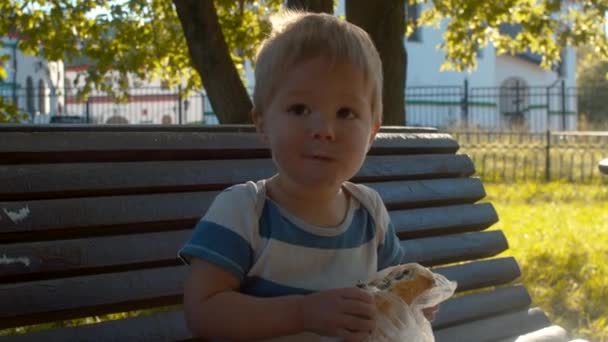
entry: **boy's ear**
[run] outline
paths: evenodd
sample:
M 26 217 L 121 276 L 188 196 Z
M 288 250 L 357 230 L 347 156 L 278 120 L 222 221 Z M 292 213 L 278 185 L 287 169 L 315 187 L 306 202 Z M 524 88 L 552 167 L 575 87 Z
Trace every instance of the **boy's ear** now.
M 376 123 L 375 125 L 374 123 L 373 130 L 373 135 L 375 139 L 375 135 L 379 132 L 381 125 L 381 123 Z
M 264 122 L 262 113 L 259 111 L 254 107 L 250 112 L 251 118 L 256 128 L 257 133 L 259 134 L 260 138 L 263 142 L 267 142 L 267 138 L 265 132 Z
M 372 128 L 372 132 L 370 137 L 368 151 L 370 150 L 374 140 L 376 136 L 379 131 L 381 125 L 380 123 L 376 123 Z

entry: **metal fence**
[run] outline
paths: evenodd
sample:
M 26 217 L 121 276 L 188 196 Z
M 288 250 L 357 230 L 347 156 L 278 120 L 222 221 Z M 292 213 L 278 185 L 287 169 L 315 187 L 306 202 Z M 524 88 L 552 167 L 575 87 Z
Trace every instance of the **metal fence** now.
M 593 98 L 581 96 L 588 93 L 587 89 L 572 87 L 566 87 L 563 81 L 546 86 L 527 86 L 518 80 L 501 87 L 470 87 L 466 80 L 462 86 L 424 87 L 407 87 L 406 92 L 407 125 L 437 127 L 441 129 L 460 128 L 493 131 L 509 131 L 513 130 L 538 133 L 550 130 L 570 131 L 579 130 L 579 101 L 593 101 Z M 605 122 L 608 123 L 608 115 Z
M 549 131 L 573 131 L 594 128 L 584 124 L 585 118 L 594 118 L 596 123 L 603 124 L 602 128 L 608 130 L 608 111 L 602 100 L 608 96 L 608 88 L 568 88 L 563 81 L 546 86 L 527 86 L 517 80 L 502 87 L 472 87 L 466 81 L 460 86 L 438 86 L 408 87 L 405 94 L 406 112 L 406 126 L 430 126 L 442 129 L 471 129 L 489 131 L 515 131 L 538 133 Z M 81 116 L 84 121 L 95 124 L 114 123 L 145 124 L 217 124 L 218 120 L 204 91 L 195 91 L 187 93 L 180 88 L 131 88 L 127 97 L 121 99 L 106 93 L 94 92 L 86 99 L 79 98 L 77 88 L 47 89 L 35 87 L 28 89 L 14 89 L 10 87 L 0 87 L 0 95 L 17 103 L 19 108 L 30 115 L 30 122 L 48 122 L 50 117 L 64 115 Z
M 158 87 L 138 88 L 129 89 L 127 94 L 121 94 L 117 95 L 94 91 L 86 98 L 79 97 L 78 89 L 73 88 L 59 89 L 18 89 L 14 91 L 0 87 L 0 95 L 11 101 L 17 103 L 19 109 L 29 115 L 28 123 L 50 123 L 53 118 L 70 117 L 79 117 L 83 123 L 98 124 L 219 124 L 205 93 L 200 91 L 185 92 L 181 87 L 171 89 Z
M 598 165 L 599 161 L 608 157 L 608 132 L 552 132 L 548 131 L 543 133 L 503 132 L 451 131 L 452 136 L 456 139 L 461 147 L 459 152 L 467 154 L 474 160 L 477 175 L 486 181 L 561 181 L 583 183 L 601 183 L 608 184 L 608 176 L 603 175 L 599 172 Z

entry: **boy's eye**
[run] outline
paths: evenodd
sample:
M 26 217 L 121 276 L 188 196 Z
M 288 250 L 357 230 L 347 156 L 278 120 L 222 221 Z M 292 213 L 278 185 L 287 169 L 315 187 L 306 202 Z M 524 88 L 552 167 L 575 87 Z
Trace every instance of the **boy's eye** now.
M 339 118 L 348 119 L 352 119 L 356 117 L 356 115 L 351 108 L 345 107 L 341 107 L 337 112 L 337 117 Z
M 288 109 L 288 112 L 298 116 L 311 114 L 309 113 L 311 112 L 310 108 L 307 105 L 303 104 L 293 104 L 295 105 L 291 105 Z

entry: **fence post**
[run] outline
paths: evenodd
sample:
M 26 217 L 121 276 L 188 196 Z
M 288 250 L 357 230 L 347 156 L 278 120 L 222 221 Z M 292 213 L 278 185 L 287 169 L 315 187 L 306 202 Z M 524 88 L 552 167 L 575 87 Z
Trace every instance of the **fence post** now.
M 547 128 L 546 135 L 546 150 L 545 171 L 545 181 L 548 182 L 551 180 L 551 131 Z
M 566 123 L 566 103 L 565 84 L 565 80 L 561 80 L 561 96 L 562 116 L 562 130 L 565 131 L 567 130 Z
M 200 95 L 201 99 L 201 110 L 202 108 L 201 117 L 201 123 L 202 125 L 206 124 L 205 109 L 205 96 L 202 90 L 201 91 Z
M 183 110 L 182 99 L 182 88 L 181 84 L 179 85 L 178 86 L 178 122 L 181 126 L 182 122 L 182 114 Z
M 547 87 L 546 90 L 546 130 L 550 130 L 550 124 L 551 126 L 550 119 L 550 87 Z
M 464 124 L 465 129 L 468 129 L 469 125 L 469 108 L 468 104 L 469 100 L 469 86 L 468 79 L 464 79 L 464 94 L 461 105 L 462 109 L 462 113 Z
M 86 119 L 86 123 L 89 124 L 90 122 L 90 96 L 87 96 L 86 104 L 85 105 Z

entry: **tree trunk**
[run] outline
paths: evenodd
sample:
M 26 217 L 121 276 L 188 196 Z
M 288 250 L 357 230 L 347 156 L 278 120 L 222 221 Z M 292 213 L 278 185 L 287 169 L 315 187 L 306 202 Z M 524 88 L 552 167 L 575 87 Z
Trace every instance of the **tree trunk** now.
M 193 65 L 200 75 L 212 106 L 220 122 L 224 124 L 249 123 L 250 119 L 249 113 L 252 107 L 251 101 L 232 60 L 219 23 L 213 0 L 173 0 L 186 38 Z
M 359 26 L 369 33 L 382 59 L 384 80 L 383 89 L 383 125 L 405 125 L 405 90 L 407 63 L 407 57 L 404 45 L 405 29 L 405 1 L 385 0 L 346 0 L 346 17 L 349 22 Z
M 288 0 L 286 6 L 292 9 L 300 9 L 305 10 L 310 12 L 325 13 L 333 14 L 333 0 Z

